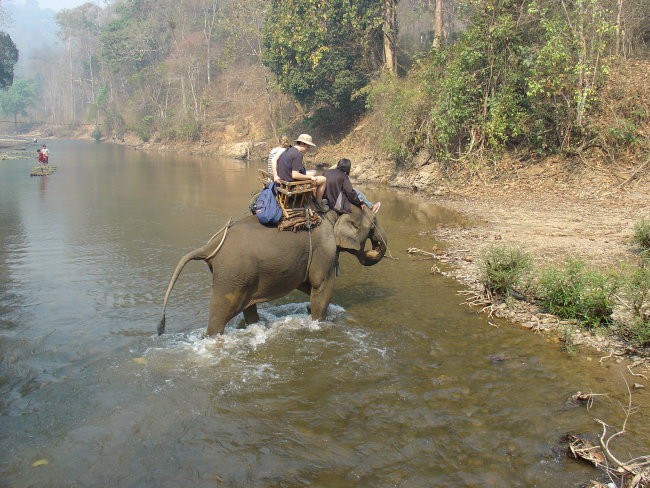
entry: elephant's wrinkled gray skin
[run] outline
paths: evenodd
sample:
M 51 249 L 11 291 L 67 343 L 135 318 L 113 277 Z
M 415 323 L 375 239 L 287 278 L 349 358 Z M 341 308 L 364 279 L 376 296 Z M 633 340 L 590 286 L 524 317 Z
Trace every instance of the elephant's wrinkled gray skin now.
M 386 235 L 372 212 L 353 206 L 352 213 L 338 217 L 333 210 L 322 216 L 322 223 L 309 232 L 305 230 L 297 232 L 283 231 L 261 225 L 255 216 L 249 216 L 234 224 L 229 230 L 221 248 L 214 257 L 210 257 L 221 241 L 220 235 L 206 245 L 187 254 L 179 262 L 171 279 L 165 296 L 161 321 L 158 330 L 159 335 L 164 332 L 167 301 L 175 283 L 185 265 L 192 260 L 205 260 L 213 274 L 212 295 L 210 305 L 210 316 L 207 331 L 208 336 L 222 333 L 227 322 L 242 311 L 247 324 L 259 321 L 256 304 L 280 298 L 297 288 L 310 295 L 311 317 L 316 320 L 325 318 L 333 290 L 338 253 L 344 251 L 354 254 L 362 265 L 369 266 L 376 264 L 382 259 L 387 249 Z M 372 243 L 372 249 L 364 250 L 367 239 Z

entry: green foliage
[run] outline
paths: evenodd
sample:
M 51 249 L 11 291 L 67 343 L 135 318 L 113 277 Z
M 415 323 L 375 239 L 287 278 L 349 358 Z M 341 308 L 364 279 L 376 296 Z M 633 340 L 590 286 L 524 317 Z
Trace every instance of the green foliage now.
M 152 126 L 154 118 L 151 116 L 144 116 L 139 123 L 128 128 L 139 136 L 142 142 L 148 142 L 151 136 Z
M 108 97 L 108 91 L 106 86 L 100 87 L 96 96 L 92 103 L 89 104 L 88 108 L 89 112 L 88 115 L 90 119 L 95 121 L 96 126 L 99 124 L 100 114 L 103 110 L 105 113 Z
M 36 92 L 36 87 L 35 83 L 29 80 L 21 79 L 16 79 L 12 85 L 5 91 L 0 91 L 0 110 L 5 114 L 13 116 L 16 123 L 18 114 L 27 115 L 26 109 L 35 102 Z
M 13 83 L 14 75 L 14 65 L 17 63 L 19 55 L 17 47 L 9 35 L 4 32 L 0 32 L 0 88 L 4 88 L 11 85 Z
M 186 120 L 181 123 L 178 133 L 178 136 L 186 142 L 192 142 L 197 141 L 200 137 L 201 133 L 201 129 L 200 124 L 192 120 Z
M 632 341 L 639 346 L 644 347 L 650 345 L 650 318 L 646 318 L 645 320 L 640 318 L 636 318 L 632 323 L 629 331 L 632 337 Z
M 623 287 L 624 294 L 630 307 L 634 316 L 643 320 L 650 320 L 650 267 L 642 265 L 625 276 Z
M 364 102 L 361 97 L 356 96 L 359 90 L 369 82 L 371 73 L 380 65 L 374 54 L 381 40 L 382 15 L 380 2 L 365 0 L 354 2 L 347 0 L 274 0 L 266 21 L 263 33 L 264 54 L 263 61 L 275 75 L 281 89 L 309 107 L 341 111 L 348 114 L 356 114 L 363 106 Z
M 173 23 L 161 15 L 151 16 L 151 12 L 160 10 L 160 5 L 155 0 L 125 0 L 116 4 L 115 12 L 116 16 L 102 31 L 100 38 L 101 58 L 114 73 L 120 73 L 129 74 L 164 61 L 171 48 L 173 40 Z
M 568 149 L 590 135 L 584 117 L 593 107 L 607 71 L 606 59 L 613 39 L 614 25 L 608 13 L 598 0 L 578 0 L 564 3 L 559 0 L 533 0 L 523 5 L 513 0 L 465 0 L 462 5 L 467 16 L 467 29 L 461 33 L 457 41 L 433 50 L 413 71 L 410 77 L 426 95 L 424 108 L 421 98 L 403 97 L 397 84 L 392 92 L 375 83 L 371 89 L 371 101 L 373 108 L 379 96 L 383 97 L 382 105 L 389 120 L 406 120 L 405 132 L 392 130 L 389 145 L 393 154 L 414 154 L 424 148 L 442 158 L 482 151 L 499 151 L 512 146 L 525 146 L 542 152 Z M 415 123 L 411 123 L 413 114 L 417 114 Z
M 635 123 L 629 120 L 624 119 L 622 120 L 616 120 L 614 125 L 608 128 L 605 137 L 608 143 L 616 147 L 621 147 L 634 145 L 640 141 L 637 131 L 638 127 Z
M 628 305 L 632 316 L 630 321 L 625 328 L 633 343 L 643 346 L 650 344 L 650 262 L 645 258 L 641 260 L 640 265 L 624 276 L 622 290 L 624 299 Z
M 539 288 L 542 304 L 545 310 L 564 319 L 574 319 L 587 328 L 610 325 L 612 321 L 611 315 L 613 311 L 612 306 L 613 297 L 618 287 L 617 281 L 612 276 L 593 270 L 588 270 L 583 262 L 575 259 L 569 259 L 561 269 L 552 268 L 545 271 L 539 279 Z
M 419 81 L 413 78 L 399 79 L 392 75 L 386 74 L 371 83 L 364 91 L 367 95 L 367 106 L 374 111 L 381 114 L 378 125 L 380 129 L 379 138 L 379 145 L 382 150 L 399 160 L 403 160 L 414 154 L 423 146 L 425 141 L 417 140 L 418 136 L 423 135 L 424 131 L 420 130 L 423 123 L 426 123 L 428 106 L 425 93 L 421 88 Z
M 569 355 L 573 355 L 576 353 L 575 340 L 575 326 L 570 325 L 566 324 L 561 327 L 560 331 L 563 348 Z
M 615 26 L 613 18 L 608 18 L 608 13 L 600 0 L 577 0 L 567 5 L 556 0 L 535 0 L 529 5 L 528 12 L 541 28 L 541 39 L 533 47 L 527 90 L 532 109 L 546 115 L 545 133 L 535 134 L 549 144 L 565 148 L 585 133 L 584 118 L 596 99 L 597 90 L 601 86 L 608 71 L 607 59 L 608 49 L 614 40 Z M 552 135 L 551 139 L 544 134 Z
M 120 107 L 117 107 L 113 105 L 107 105 L 104 109 L 103 125 L 107 128 L 107 132 L 115 137 L 122 139 L 123 137 L 126 125 L 120 111 Z
M 492 246 L 484 252 L 481 261 L 481 275 L 480 280 L 486 290 L 494 295 L 501 296 L 508 296 L 515 292 L 522 293 L 523 290 L 529 287 L 532 270 L 532 259 L 529 254 L 519 249 L 502 246 Z
M 640 247 L 642 251 L 646 252 L 650 252 L 650 221 L 644 218 L 635 224 L 634 229 L 633 241 Z

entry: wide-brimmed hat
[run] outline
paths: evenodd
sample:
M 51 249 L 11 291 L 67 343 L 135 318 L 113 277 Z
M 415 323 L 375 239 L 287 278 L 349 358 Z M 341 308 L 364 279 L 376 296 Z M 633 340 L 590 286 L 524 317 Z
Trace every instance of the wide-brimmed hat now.
M 312 137 L 308 134 L 300 134 L 298 138 L 294 141 L 297 142 L 301 142 L 310 146 L 316 146 L 312 141 Z

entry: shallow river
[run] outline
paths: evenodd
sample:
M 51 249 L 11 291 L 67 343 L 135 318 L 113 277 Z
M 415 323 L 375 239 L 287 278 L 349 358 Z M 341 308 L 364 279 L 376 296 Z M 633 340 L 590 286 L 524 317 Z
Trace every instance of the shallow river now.
M 369 198 L 383 201 L 379 217 L 387 233 L 393 258 L 364 269 L 353 258 L 344 258 L 327 322 L 312 322 L 306 313 L 307 296 L 297 293 L 261 307 L 262 322 L 241 330 L 229 326 L 224 336 L 204 340 L 211 276 L 204 262 L 189 263 L 171 295 L 165 335 L 155 335 L 166 285 L 180 256 L 203 243 L 232 216 L 245 215 L 251 192 L 259 188 L 256 171 L 262 164 L 143 152 L 113 145 L 54 140 L 48 143 L 57 173 L 47 177 L 28 177 L 35 160 L 0 160 L 0 487 L 118 486 L 123 487 L 533 487 L 577 486 L 599 476 L 591 467 L 566 459 L 560 439 L 564 433 L 599 434 L 596 417 L 620 427 L 628 395 L 619 366 L 599 364 L 599 355 L 570 357 L 548 339 L 500 322 L 492 324 L 463 305 L 458 286 L 447 278 L 430 275 L 431 262 L 407 255 L 407 247 L 430 249 L 433 243 L 422 233 L 459 220 L 452 212 L 393 191 L 363 187 Z M 640 409 L 628 422 L 629 432 L 614 442 L 622 458 L 649 453 L 648 393 L 641 389 L 632 396 Z M 566 400 L 578 390 L 603 394 L 589 411 Z

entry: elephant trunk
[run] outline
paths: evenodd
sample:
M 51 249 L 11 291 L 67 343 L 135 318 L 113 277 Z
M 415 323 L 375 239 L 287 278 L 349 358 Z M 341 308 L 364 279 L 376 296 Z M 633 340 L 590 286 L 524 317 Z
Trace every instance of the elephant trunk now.
M 375 220 L 374 227 L 368 237 L 371 240 L 372 248 L 366 251 L 362 248 L 358 255 L 358 258 L 361 264 L 365 266 L 371 266 L 377 264 L 384 256 L 387 250 L 387 243 L 384 231 Z

